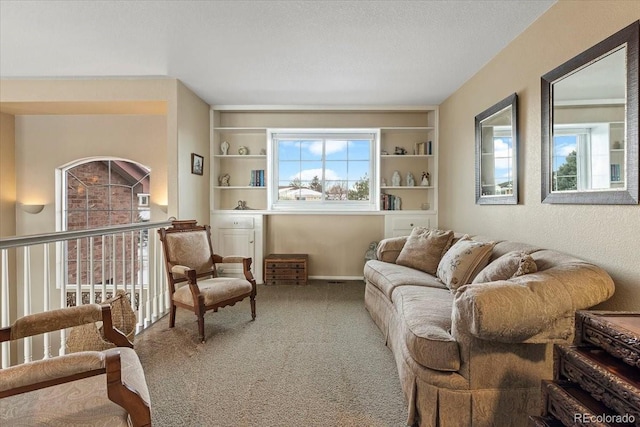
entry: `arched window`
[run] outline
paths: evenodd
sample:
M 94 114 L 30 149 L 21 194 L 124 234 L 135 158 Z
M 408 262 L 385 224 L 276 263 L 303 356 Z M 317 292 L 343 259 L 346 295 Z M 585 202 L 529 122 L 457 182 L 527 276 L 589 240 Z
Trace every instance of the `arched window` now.
M 68 231 L 89 229 L 148 221 L 150 217 L 150 169 L 138 163 L 122 159 L 106 158 L 94 158 L 77 161 L 62 168 L 62 215 L 61 228 Z M 88 238 L 68 242 L 65 252 L 65 280 L 67 284 L 83 287 L 105 283 L 128 289 L 132 283 L 140 280 L 140 260 L 146 260 L 146 241 L 149 236 L 127 233 L 116 237 L 102 238 Z M 75 305 L 75 295 L 69 293 L 68 300 L 69 305 Z M 101 295 L 96 295 L 97 301 L 106 299 Z

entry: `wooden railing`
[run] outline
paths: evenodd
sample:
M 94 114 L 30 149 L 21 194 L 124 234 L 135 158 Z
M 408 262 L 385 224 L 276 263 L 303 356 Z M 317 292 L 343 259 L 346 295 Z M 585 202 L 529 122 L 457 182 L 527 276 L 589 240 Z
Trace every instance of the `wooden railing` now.
M 0 327 L 8 327 L 17 317 L 72 305 L 103 301 L 120 289 L 124 289 L 136 314 L 136 333 L 151 325 L 168 311 L 169 304 L 161 245 L 157 236 L 157 228 L 171 225 L 171 221 L 150 222 L 85 230 L 0 238 Z M 57 335 L 47 334 L 37 338 L 25 338 L 21 346 L 11 349 L 8 343 L 1 343 L 2 369 L 20 360 L 27 362 L 34 359 L 51 357 L 53 348 L 58 348 L 58 354 L 65 354 L 66 331 L 62 330 Z

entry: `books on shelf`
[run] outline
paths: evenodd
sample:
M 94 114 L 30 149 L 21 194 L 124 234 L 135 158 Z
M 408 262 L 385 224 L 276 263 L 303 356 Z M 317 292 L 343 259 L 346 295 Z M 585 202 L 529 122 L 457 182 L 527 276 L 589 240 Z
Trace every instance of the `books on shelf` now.
M 417 155 L 432 155 L 432 144 L 433 146 L 432 141 L 429 141 L 425 142 L 419 142 L 415 143 L 414 148 L 414 154 Z
M 401 210 L 401 198 L 390 194 L 381 193 L 381 210 Z
M 621 165 L 619 164 L 610 164 L 610 171 L 611 179 L 610 177 L 611 182 L 617 182 L 621 181 Z
M 251 174 L 249 186 L 258 187 L 264 187 L 265 185 L 265 177 L 264 170 L 251 170 Z

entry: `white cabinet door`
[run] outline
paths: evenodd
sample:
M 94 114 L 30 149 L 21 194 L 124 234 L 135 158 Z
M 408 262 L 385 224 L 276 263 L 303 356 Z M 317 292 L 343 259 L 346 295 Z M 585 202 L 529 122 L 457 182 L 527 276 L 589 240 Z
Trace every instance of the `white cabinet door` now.
M 211 218 L 212 228 L 212 235 L 215 253 L 224 256 L 238 255 L 252 258 L 252 264 L 251 269 L 258 284 L 263 283 L 264 232 L 264 220 L 263 215 L 255 214 L 237 214 L 213 214 Z M 225 265 L 221 266 L 224 270 L 221 275 L 229 275 L 243 277 L 241 269 L 235 269 L 240 266 Z
M 235 255 L 249 257 L 255 257 L 254 244 L 254 229 L 219 229 L 219 252 L 225 256 L 230 256 Z
M 216 252 L 224 256 L 237 256 L 250 257 L 255 261 L 255 233 L 253 229 L 218 229 L 218 248 Z M 238 264 L 227 264 L 223 265 L 217 265 L 221 275 L 244 278 L 242 270 L 242 265 Z M 252 265 L 252 270 L 255 272 L 258 266 Z

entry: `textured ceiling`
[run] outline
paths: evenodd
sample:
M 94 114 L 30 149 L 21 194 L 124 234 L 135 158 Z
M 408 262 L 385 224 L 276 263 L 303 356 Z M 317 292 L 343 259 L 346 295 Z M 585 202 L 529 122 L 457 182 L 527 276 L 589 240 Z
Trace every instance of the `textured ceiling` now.
M 553 4 L 554 0 L 522 1 L 508 0 L 486 1 L 110 1 L 23 1 L 0 0 L 0 78 L 14 78 L 167 76 L 180 79 L 210 105 L 435 105 L 441 103 Z

